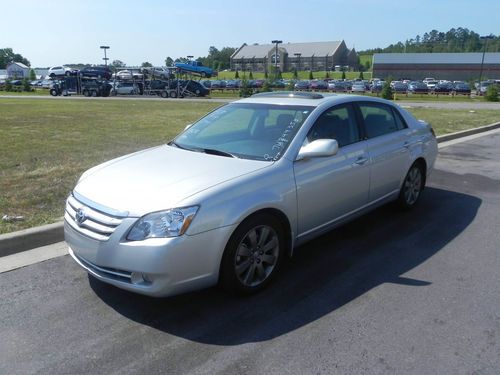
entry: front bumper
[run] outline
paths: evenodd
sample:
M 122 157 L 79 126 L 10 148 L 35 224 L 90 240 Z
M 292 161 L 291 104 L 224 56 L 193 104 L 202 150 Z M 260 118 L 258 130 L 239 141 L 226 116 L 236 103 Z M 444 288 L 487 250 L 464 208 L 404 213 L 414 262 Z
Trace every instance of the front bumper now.
M 100 280 L 126 290 L 154 297 L 165 297 L 211 286 L 217 283 L 222 255 L 227 242 L 236 226 L 228 226 L 189 236 L 185 235 L 172 238 L 157 238 L 140 241 L 125 241 L 125 235 L 136 219 L 125 219 L 107 241 L 101 241 L 90 238 L 78 232 L 65 220 L 64 227 L 65 239 L 69 246 L 69 252 L 73 259 L 90 274 Z

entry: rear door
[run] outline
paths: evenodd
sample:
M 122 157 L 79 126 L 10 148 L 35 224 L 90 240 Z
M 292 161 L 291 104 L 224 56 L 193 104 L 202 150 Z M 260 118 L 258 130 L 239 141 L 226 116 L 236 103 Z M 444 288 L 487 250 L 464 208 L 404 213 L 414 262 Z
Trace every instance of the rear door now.
M 358 104 L 364 124 L 364 128 L 368 152 L 370 156 L 371 169 L 370 178 L 370 188 L 369 201 L 371 202 L 385 197 L 398 191 L 402 180 L 406 174 L 409 167 L 410 157 L 409 149 L 410 145 L 410 130 L 397 110 L 391 106 L 383 103 L 373 102 L 360 102 Z

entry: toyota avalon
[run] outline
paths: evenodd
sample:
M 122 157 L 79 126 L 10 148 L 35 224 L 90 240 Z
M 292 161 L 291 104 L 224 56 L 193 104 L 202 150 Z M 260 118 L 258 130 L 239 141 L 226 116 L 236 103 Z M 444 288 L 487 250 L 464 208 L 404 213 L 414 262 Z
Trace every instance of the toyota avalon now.
M 85 171 L 67 199 L 65 215 L 65 237 L 74 260 L 95 278 L 123 289 L 155 297 L 174 295 L 218 284 L 231 291 L 249 293 L 262 289 L 275 278 L 285 257 L 292 256 L 295 247 L 391 200 L 406 210 L 417 204 L 436 159 L 437 145 L 433 130 L 427 123 L 415 119 L 410 113 L 391 102 L 376 98 L 332 94 L 276 92 L 259 94 L 220 107 L 191 125 L 168 143 L 109 161 Z

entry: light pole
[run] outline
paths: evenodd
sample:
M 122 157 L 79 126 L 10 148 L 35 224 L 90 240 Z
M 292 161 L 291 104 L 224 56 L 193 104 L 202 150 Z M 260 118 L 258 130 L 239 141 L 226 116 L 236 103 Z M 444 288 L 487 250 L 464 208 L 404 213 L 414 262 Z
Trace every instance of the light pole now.
M 105 61 L 105 66 L 107 66 L 107 60 L 108 62 L 109 58 L 107 58 L 106 50 L 110 48 L 109 46 L 103 46 L 105 45 L 99 47 L 104 50 L 104 56 L 103 60 Z
M 278 76 L 278 71 L 279 67 L 278 66 L 278 46 L 281 42 L 282 44 L 282 40 L 273 40 L 272 43 L 275 44 L 275 80 L 277 80 Z
M 480 40 L 484 40 L 484 45 L 481 63 L 479 79 L 478 87 L 476 93 L 476 94 L 480 95 L 481 93 L 481 82 L 483 70 L 484 61 L 487 43 L 487 40 L 495 38 L 491 35 L 487 35 L 489 36 L 480 36 Z

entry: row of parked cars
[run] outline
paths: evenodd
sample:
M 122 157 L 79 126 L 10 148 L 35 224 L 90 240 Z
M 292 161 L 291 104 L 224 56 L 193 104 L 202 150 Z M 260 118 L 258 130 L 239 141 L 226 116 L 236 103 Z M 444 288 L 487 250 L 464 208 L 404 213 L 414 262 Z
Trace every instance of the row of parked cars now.
M 376 93 L 381 91 L 384 85 L 385 80 L 375 79 L 371 81 L 365 80 L 342 80 L 328 79 L 324 80 L 316 79 L 314 80 L 278 80 L 270 83 L 271 88 L 288 88 L 292 84 L 295 90 L 329 91 L 334 92 L 343 92 L 362 93 L 369 92 Z M 390 85 L 393 90 L 397 93 L 438 93 L 471 94 L 471 87 L 467 82 L 459 81 L 454 81 L 427 79 L 422 81 L 404 80 L 392 81 Z M 235 79 L 236 80 L 207 80 L 200 82 L 206 87 L 212 89 L 238 89 L 241 85 L 243 81 Z M 264 84 L 265 80 L 250 80 L 247 85 L 251 88 L 261 88 Z

